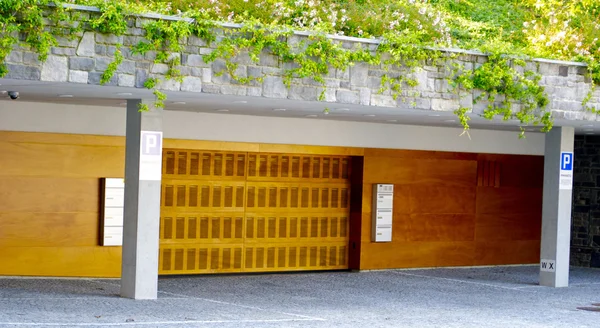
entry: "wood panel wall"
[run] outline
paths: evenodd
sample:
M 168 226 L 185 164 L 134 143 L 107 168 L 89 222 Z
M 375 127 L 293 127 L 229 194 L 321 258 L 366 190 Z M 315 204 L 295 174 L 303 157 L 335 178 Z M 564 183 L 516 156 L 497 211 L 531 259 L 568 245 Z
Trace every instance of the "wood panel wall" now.
M 117 247 L 99 247 L 99 221 L 100 177 L 121 177 L 124 171 L 124 142 L 123 138 L 66 135 L 0 132 L 0 275 L 83 276 L 120 277 L 121 248 Z
M 307 146 L 194 141 L 186 140 L 165 140 L 165 148 L 357 156 L 363 169 L 361 179 L 355 171 L 351 173 L 353 211 L 350 221 L 351 246 L 350 255 L 351 267 L 364 269 L 475 265 L 535 263 L 539 260 L 543 158 L 537 156 L 486 155 L 438 152 Z M 101 177 L 122 177 L 124 170 L 124 138 L 118 137 L 0 131 L 0 275 L 82 276 L 99 277 L 120 277 L 121 247 L 99 247 L 99 182 Z M 394 183 L 396 187 L 394 203 L 394 231 L 392 243 L 371 243 L 371 195 L 373 183 Z M 360 191 L 362 186 L 362 204 L 356 204 Z
M 543 156 L 494 155 L 440 152 L 366 149 L 364 155 L 364 167 L 360 259 L 359 269 L 461 266 L 538 263 L 539 258 L 541 223 L 543 169 Z M 391 183 L 395 185 L 393 230 L 392 243 L 371 243 L 371 227 L 372 187 L 373 183 Z
M 121 269 L 121 247 L 99 247 L 100 223 L 100 177 L 122 177 L 124 173 L 124 137 L 0 131 L 0 275 L 72 276 L 91 277 L 119 277 Z M 164 143 L 164 148 L 230 151 L 273 152 L 339 155 L 347 156 L 362 155 L 363 149 L 353 148 L 220 142 L 166 139 Z

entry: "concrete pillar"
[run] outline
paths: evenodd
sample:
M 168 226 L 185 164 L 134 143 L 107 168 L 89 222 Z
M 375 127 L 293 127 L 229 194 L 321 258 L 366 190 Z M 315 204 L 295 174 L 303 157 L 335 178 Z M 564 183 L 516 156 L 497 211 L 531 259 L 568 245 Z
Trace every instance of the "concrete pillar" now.
M 147 112 L 139 112 L 139 106 L 142 100 L 127 100 L 126 145 L 124 218 L 122 260 L 121 297 L 137 299 L 157 299 L 160 206 L 162 155 L 162 109 L 154 109 L 152 104 L 148 104 L 151 110 Z
M 569 266 L 571 223 L 571 212 L 573 167 L 574 127 L 555 127 L 545 137 L 544 181 L 543 190 L 542 230 L 541 245 L 540 278 L 540 285 L 551 287 L 568 287 L 569 281 Z

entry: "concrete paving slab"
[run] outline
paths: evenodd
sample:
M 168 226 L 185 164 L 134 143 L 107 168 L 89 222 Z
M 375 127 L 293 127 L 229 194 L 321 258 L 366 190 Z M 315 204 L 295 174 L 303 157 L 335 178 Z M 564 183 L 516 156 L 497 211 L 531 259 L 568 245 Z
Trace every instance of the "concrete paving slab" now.
M 246 327 L 515 327 L 598 327 L 600 312 L 577 308 L 594 308 L 594 303 L 600 302 L 600 270 L 575 268 L 571 269 L 572 287 L 558 289 L 536 286 L 537 266 L 452 269 L 398 270 L 363 272 L 329 272 L 315 273 L 162 277 L 159 281 L 159 299 L 154 301 L 136 301 L 118 298 L 119 281 L 104 279 L 26 279 L 0 278 L 0 327 Z

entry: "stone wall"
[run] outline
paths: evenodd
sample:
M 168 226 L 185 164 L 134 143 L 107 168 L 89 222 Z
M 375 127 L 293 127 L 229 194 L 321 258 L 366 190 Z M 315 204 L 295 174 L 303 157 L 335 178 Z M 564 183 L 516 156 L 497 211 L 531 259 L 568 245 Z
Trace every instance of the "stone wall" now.
M 168 68 L 165 64 L 153 64 L 155 54 L 149 53 L 143 56 L 132 54 L 128 47 L 144 39 L 144 23 L 152 18 L 138 18 L 130 20 L 128 32 L 124 36 L 104 35 L 92 32 L 82 33 L 72 40 L 60 37 L 58 46 L 52 48 L 46 63 L 39 62 L 35 53 L 23 48 L 17 48 L 7 58 L 9 73 L 6 78 L 14 79 L 77 83 L 97 85 L 103 72 L 112 61 L 117 44 L 123 44 L 124 61 L 107 85 L 137 88 L 142 88 L 147 77 L 163 77 Z M 218 60 L 209 64 L 204 62 L 202 56 L 211 52 L 212 48 L 199 38 L 191 37 L 184 39 L 185 51 L 171 55 L 181 58 L 181 71 L 184 77 L 182 82 L 165 81 L 158 87 L 162 90 L 207 93 L 317 101 L 323 88 L 311 79 L 293 79 L 290 89 L 284 85 L 282 76 L 285 64 L 266 51 L 262 52 L 259 63 L 252 62 L 248 55 L 241 54 L 235 60 L 239 65 L 235 74 L 241 77 L 265 77 L 262 82 L 253 81 L 248 85 L 239 84 L 227 74 L 215 74 L 225 69 L 225 61 Z M 358 64 L 345 71 L 332 69 L 326 79 L 325 103 L 351 104 L 437 111 L 453 111 L 461 105 L 470 108 L 476 113 L 481 113 L 487 105 L 484 101 L 473 106 L 473 98 L 478 94 L 467 94 L 460 98 L 452 92 L 446 78 L 446 67 L 424 66 L 413 73 L 420 84 L 412 90 L 406 87 L 407 97 L 393 98 L 389 90 L 379 94 L 382 75 L 387 74 L 392 77 L 407 73 L 402 70 L 385 72 L 383 67 Z M 577 63 L 538 60 L 528 64 L 528 68 L 535 70 L 544 75 L 541 82 L 546 88 L 555 118 L 573 120 L 595 120 L 597 116 L 583 110 L 581 102 L 592 86 L 585 76 L 586 68 Z M 333 37 L 346 48 L 359 47 L 373 49 L 377 48 L 377 41 L 353 38 Z M 487 60 L 484 55 L 471 52 L 462 52 L 457 60 L 471 70 Z M 288 42 L 295 44 L 306 37 L 306 33 L 297 33 L 289 38 Z M 591 100 L 590 105 L 600 108 L 600 89 Z M 98 14 L 88 11 L 82 12 L 83 17 Z M 415 97 L 410 91 L 416 91 Z
M 574 169 L 573 205 L 572 213 L 571 258 L 571 264 L 576 266 L 591 267 L 600 267 L 600 136 L 587 135 L 585 136 L 576 136 L 575 141 L 574 158 L 575 156 Z

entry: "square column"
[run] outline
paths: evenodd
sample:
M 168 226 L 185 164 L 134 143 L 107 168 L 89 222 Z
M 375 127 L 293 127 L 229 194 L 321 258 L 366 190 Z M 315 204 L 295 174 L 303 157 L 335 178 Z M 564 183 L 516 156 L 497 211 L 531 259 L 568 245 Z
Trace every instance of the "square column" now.
M 545 135 L 545 145 L 544 174 L 541 249 L 540 274 L 540 285 L 551 287 L 568 287 L 569 281 L 569 268 L 571 225 L 572 182 L 573 178 L 574 127 L 555 127 Z
M 149 103 L 150 111 L 146 112 L 139 112 L 139 106 L 143 100 L 127 100 L 126 145 L 124 223 L 123 232 L 122 265 L 121 290 L 121 297 L 137 299 L 157 299 L 159 243 L 160 205 L 162 162 L 162 109 L 155 109 L 153 105 Z

